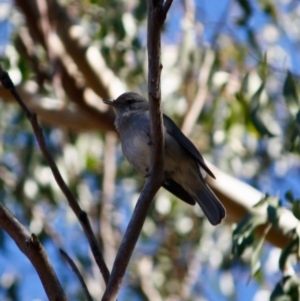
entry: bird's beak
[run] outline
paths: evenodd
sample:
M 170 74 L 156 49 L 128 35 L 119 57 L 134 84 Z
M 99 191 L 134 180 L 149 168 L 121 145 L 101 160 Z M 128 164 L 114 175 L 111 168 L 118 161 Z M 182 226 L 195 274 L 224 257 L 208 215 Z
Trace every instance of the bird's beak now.
M 116 106 L 115 102 L 113 100 L 109 99 L 103 99 L 103 102 L 108 105 L 112 106 Z

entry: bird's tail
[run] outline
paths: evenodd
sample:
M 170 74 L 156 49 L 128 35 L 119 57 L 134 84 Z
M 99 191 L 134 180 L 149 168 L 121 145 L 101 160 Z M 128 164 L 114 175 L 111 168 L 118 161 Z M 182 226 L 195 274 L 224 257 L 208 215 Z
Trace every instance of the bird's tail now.
M 226 211 L 223 205 L 222 204 L 209 187 L 209 186 L 205 184 L 201 189 L 197 191 L 196 201 L 200 206 L 203 212 L 208 219 L 212 225 L 216 225 L 220 223 L 225 216 L 226 215 Z

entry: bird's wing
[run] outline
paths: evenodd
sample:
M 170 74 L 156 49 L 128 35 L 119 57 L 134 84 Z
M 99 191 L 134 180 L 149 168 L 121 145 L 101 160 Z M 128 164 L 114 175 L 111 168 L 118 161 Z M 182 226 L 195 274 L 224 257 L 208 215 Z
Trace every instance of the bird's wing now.
M 192 155 L 199 164 L 201 168 L 203 168 L 212 178 L 216 178 L 212 172 L 208 167 L 205 162 L 202 156 L 192 142 L 185 136 L 174 122 L 168 116 L 164 115 L 163 114 L 164 124 L 166 130 L 170 135 L 174 137 L 179 144 L 191 155 Z

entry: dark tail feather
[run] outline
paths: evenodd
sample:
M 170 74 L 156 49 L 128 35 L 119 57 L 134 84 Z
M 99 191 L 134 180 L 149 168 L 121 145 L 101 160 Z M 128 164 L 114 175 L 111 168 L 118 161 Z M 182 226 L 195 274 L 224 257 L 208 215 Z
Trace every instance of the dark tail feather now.
M 180 199 L 189 204 L 194 205 L 196 203 L 192 196 L 180 185 L 171 179 L 168 179 L 163 183 L 163 187 Z
M 203 212 L 208 219 L 212 225 L 216 225 L 220 223 L 225 216 L 226 215 L 226 211 L 224 207 L 212 191 L 206 184 L 202 189 L 197 191 L 197 196 L 196 200 L 197 202 L 200 206 Z

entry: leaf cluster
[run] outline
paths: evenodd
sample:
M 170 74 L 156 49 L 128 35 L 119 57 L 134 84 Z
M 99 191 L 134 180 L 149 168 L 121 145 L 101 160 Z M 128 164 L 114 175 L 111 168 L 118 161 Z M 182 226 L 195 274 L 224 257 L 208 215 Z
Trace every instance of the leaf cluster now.
M 234 259 L 241 258 L 246 251 L 250 249 L 250 259 L 251 277 L 257 277 L 261 271 L 261 255 L 263 244 L 269 231 L 272 227 L 279 230 L 279 221 L 283 213 L 283 208 L 279 199 L 275 197 L 271 197 L 267 195 L 253 208 L 251 213 L 246 215 L 236 226 L 232 234 L 232 255 Z M 295 264 L 295 258 L 298 263 L 300 256 L 300 242 L 299 222 L 296 226 L 287 233 L 290 241 L 282 250 L 278 262 L 278 266 L 282 276 L 274 288 L 270 296 L 270 301 L 287 300 L 295 301 L 300 299 L 299 293 L 300 277 L 294 272 Z M 290 191 L 286 193 L 286 198 L 289 202 L 293 215 L 300 221 L 299 209 L 300 199 L 294 199 L 293 195 Z M 267 216 L 263 213 L 266 206 Z

